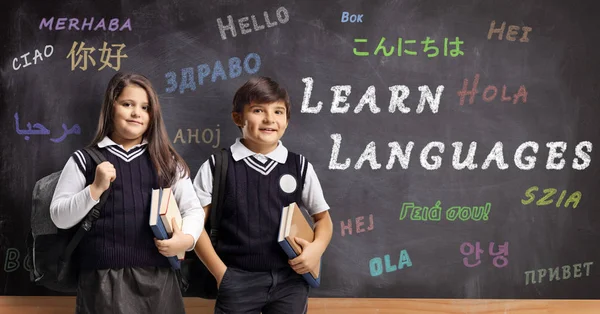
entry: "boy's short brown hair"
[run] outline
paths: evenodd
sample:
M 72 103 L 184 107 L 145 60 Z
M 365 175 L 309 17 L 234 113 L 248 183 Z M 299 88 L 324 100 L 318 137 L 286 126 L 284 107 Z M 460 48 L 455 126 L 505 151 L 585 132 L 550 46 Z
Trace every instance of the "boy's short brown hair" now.
M 245 106 L 252 103 L 259 104 L 266 104 L 281 101 L 285 102 L 286 113 L 287 119 L 290 120 L 291 107 L 288 94 L 286 89 L 282 87 L 276 82 L 268 77 L 258 76 L 251 78 L 237 90 L 233 100 L 233 107 L 232 112 L 242 114 Z

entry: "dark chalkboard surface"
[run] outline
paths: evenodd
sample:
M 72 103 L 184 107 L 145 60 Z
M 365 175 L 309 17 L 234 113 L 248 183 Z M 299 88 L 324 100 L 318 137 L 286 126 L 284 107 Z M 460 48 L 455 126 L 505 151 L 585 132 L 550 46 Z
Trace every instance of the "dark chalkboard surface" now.
M 283 141 L 290 150 L 304 154 L 315 167 L 331 209 L 335 234 L 324 256 L 321 288 L 310 291 L 313 297 L 544 298 L 600 298 L 600 219 L 599 92 L 600 72 L 597 6 L 591 1 L 211 1 L 150 1 L 18 1 L 3 10 L 1 38 L 0 143 L 0 286 L 2 295 L 43 295 L 55 293 L 30 284 L 27 269 L 32 261 L 26 252 L 32 190 L 36 180 L 62 168 L 72 152 L 90 142 L 95 131 L 103 91 L 116 70 L 139 72 L 149 77 L 159 92 L 169 136 L 194 173 L 216 148 L 229 146 L 239 134 L 230 117 L 232 94 L 253 74 L 273 77 L 289 90 L 293 104 L 291 122 Z

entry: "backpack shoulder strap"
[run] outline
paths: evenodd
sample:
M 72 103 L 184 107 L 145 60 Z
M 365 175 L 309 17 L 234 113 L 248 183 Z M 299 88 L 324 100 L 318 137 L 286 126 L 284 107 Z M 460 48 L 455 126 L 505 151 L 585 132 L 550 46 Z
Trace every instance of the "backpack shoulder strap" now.
M 83 221 L 82 225 L 87 233 L 90 229 L 93 223 L 99 216 L 100 210 L 104 205 L 107 199 L 111 189 L 110 185 L 109 188 L 101 195 L 98 203 L 91 210 Z M 84 149 L 90 156 L 94 161 L 96 165 L 98 165 L 103 162 L 106 161 L 106 157 L 102 154 L 96 146 L 92 146 L 84 148 Z
M 306 178 L 307 170 L 308 166 L 308 162 L 304 156 L 300 154 L 297 154 L 298 159 L 297 163 L 298 167 L 299 183 L 298 187 L 296 191 L 296 196 L 297 200 L 301 200 L 302 194 L 303 188 L 304 190 L 304 185 Z
M 99 164 L 107 160 L 106 159 L 106 158 L 100 151 L 96 146 L 90 146 L 92 147 L 87 147 L 83 149 L 90 155 L 90 156 L 94 161 L 97 164 Z
M 211 228 L 209 235 L 213 247 L 217 247 L 217 241 L 219 225 L 221 219 L 222 213 L 220 209 L 224 200 L 224 194 L 227 172 L 229 157 L 227 149 L 221 149 L 215 156 L 215 170 L 213 174 L 213 187 L 210 214 L 210 224 Z
M 70 241 L 64 252 L 63 257 L 63 261 L 68 261 L 77 246 L 83 237 L 91 228 L 94 222 L 99 216 L 101 208 L 103 207 L 111 190 L 110 186 L 101 196 L 99 201 L 90 211 L 83 220 L 74 236 Z M 83 148 L 91 157 L 97 165 L 105 161 L 106 161 L 106 157 L 95 147 L 89 147 Z

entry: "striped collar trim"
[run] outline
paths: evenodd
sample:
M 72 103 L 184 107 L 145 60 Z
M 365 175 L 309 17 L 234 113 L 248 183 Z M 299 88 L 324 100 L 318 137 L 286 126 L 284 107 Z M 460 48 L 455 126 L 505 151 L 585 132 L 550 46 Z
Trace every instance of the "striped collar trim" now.
M 264 163 L 259 160 L 253 156 L 250 156 L 242 160 L 251 168 L 265 176 L 269 174 L 277 165 L 279 163 L 274 160 L 270 159 L 266 159 Z
M 263 157 L 270 159 L 282 164 L 286 162 L 288 156 L 288 152 L 287 148 L 283 145 L 281 141 L 278 142 L 278 145 L 275 150 L 265 155 L 255 153 L 249 149 L 241 142 L 241 138 L 237 138 L 236 141 L 230 148 L 233 159 L 236 161 L 247 158 L 251 156 L 255 156 L 259 155 L 259 158 L 264 159 Z
M 123 146 L 115 142 L 107 136 L 96 145 L 100 148 L 106 148 L 109 152 L 123 160 L 129 162 L 143 154 L 147 149 L 148 143 L 145 138 L 141 143 L 134 146 L 128 150 L 125 150 Z

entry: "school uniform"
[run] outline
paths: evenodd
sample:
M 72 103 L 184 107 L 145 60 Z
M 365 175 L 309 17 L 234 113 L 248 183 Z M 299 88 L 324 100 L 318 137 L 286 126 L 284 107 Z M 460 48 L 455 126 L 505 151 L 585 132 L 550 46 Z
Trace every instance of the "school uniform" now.
M 278 231 L 283 207 L 295 202 L 302 208 L 306 209 L 311 216 L 330 209 L 324 198 L 320 184 L 312 166 L 303 156 L 288 151 L 279 140 L 277 149 L 265 155 L 254 153 L 242 144 L 239 137 L 229 150 L 229 162 L 226 177 L 223 206 L 218 210 L 222 212 L 216 248 L 216 252 L 227 267 L 219 289 L 215 307 L 215 313 L 299 313 L 303 313 L 306 308 L 309 287 L 305 280 L 288 265 L 289 259 L 277 242 Z M 194 187 L 203 207 L 211 203 L 214 155 L 200 167 L 194 181 Z
M 178 280 L 166 257 L 160 254 L 154 243 L 154 236 L 149 226 L 150 201 L 152 189 L 159 188 L 158 177 L 147 149 L 147 142 L 137 145 L 127 151 L 106 136 L 98 145 L 99 150 L 116 169 L 116 178 L 111 184 L 110 192 L 106 202 L 89 232 L 85 235 L 75 251 L 75 259 L 80 269 L 76 308 L 76 313 L 185 313 Z M 57 185 L 51 206 L 51 217 L 59 228 L 68 228 L 78 224 L 98 201 L 92 199 L 88 186 L 93 183 L 97 165 L 85 151 L 79 149 L 67 162 Z M 190 178 L 186 177 L 177 181 L 172 188 L 183 217 L 182 232 L 193 236 L 195 242 L 201 233 L 204 212 L 196 196 Z

